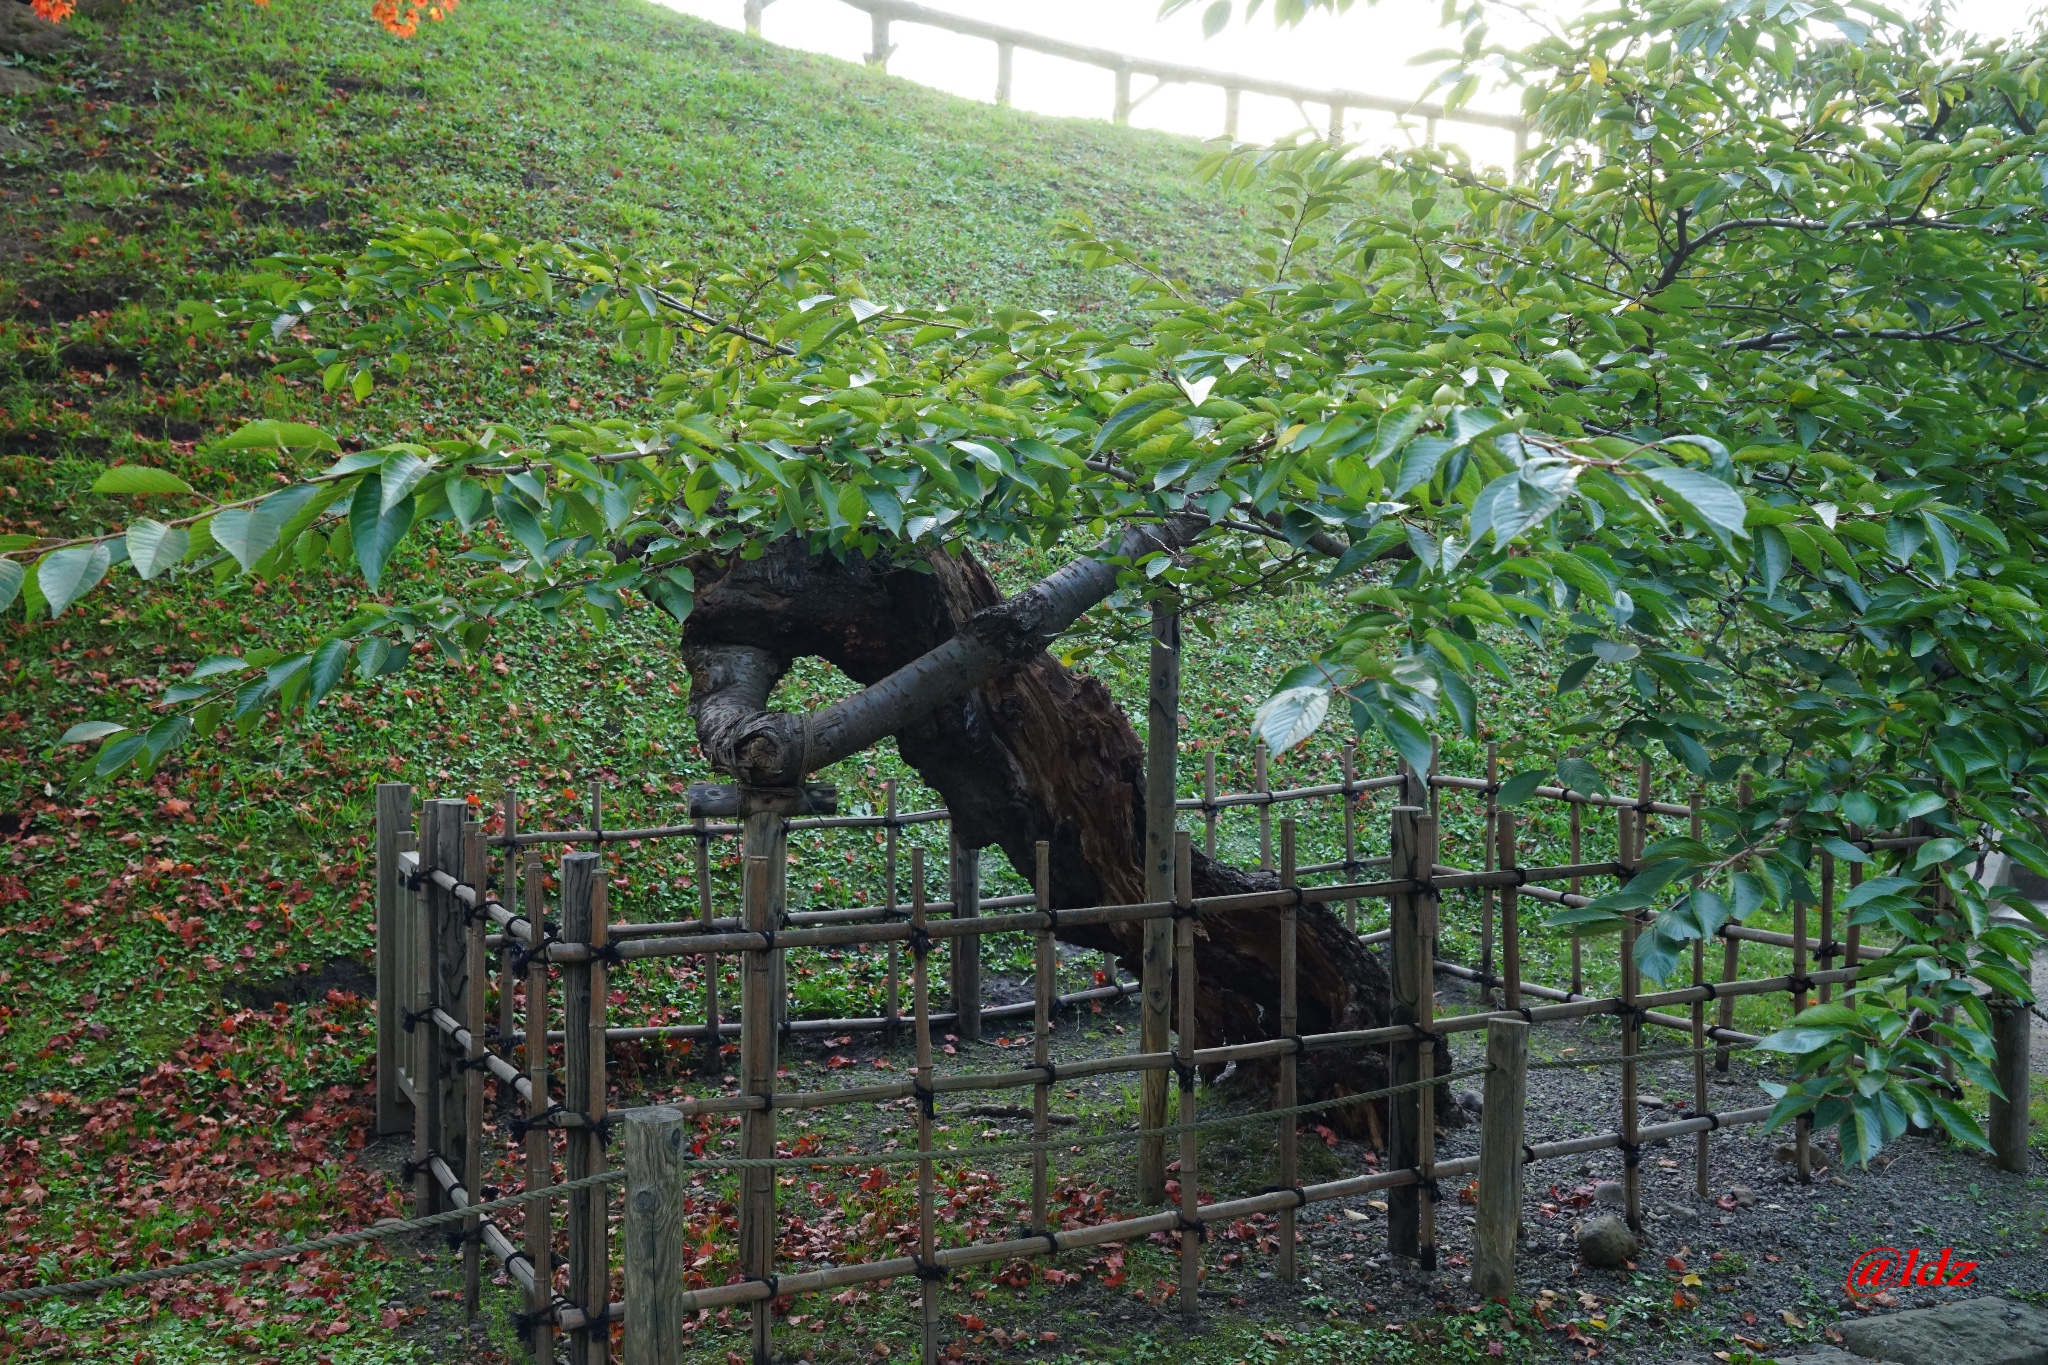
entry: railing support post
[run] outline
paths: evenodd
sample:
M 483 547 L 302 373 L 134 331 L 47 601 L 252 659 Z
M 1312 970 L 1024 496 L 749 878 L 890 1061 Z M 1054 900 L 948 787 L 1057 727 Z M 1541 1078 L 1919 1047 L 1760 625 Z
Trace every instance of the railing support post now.
M 565 1174 L 570 1182 L 596 1175 L 605 1170 L 605 1145 L 598 1125 L 606 1115 L 606 1011 L 609 975 L 604 960 L 594 957 L 564 965 L 562 989 L 564 1024 L 564 1110 L 577 1121 L 566 1134 Z M 569 1298 L 591 1323 L 570 1337 L 570 1365 L 606 1365 L 610 1358 L 610 1339 L 605 1317 L 610 1294 L 608 1197 L 602 1188 L 583 1188 L 566 1196 L 566 1222 L 569 1239 Z M 562 940 L 600 950 L 608 941 L 607 891 L 600 852 L 580 852 L 565 854 L 560 863 Z
M 683 1202 L 686 1145 L 683 1115 L 673 1108 L 655 1107 L 630 1111 L 625 1124 L 624 1293 L 630 1309 L 625 1326 L 623 1365 L 666 1365 L 685 1358 L 694 1344 L 685 1334 L 682 1302 L 687 1266 Z
M 1427 1080 L 1434 1072 L 1432 949 L 1435 935 L 1434 895 L 1428 890 L 1410 890 L 1390 897 L 1392 983 L 1390 1023 L 1413 1025 L 1418 1037 L 1390 1044 L 1390 1083 L 1405 1086 Z M 1389 1170 L 1414 1169 L 1427 1176 L 1434 1118 L 1431 1088 L 1424 1086 L 1392 1097 L 1388 1108 Z M 1416 1260 L 1422 1269 L 1434 1271 L 1434 1208 L 1421 1182 L 1389 1190 L 1389 1251 Z M 1435 823 L 1421 805 L 1403 805 L 1393 810 L 1390 877 L 1417 882 L 1427 881 L 1433 873 L 1437 840 Z
M 1007 108 L 1012 104 L 1014 44 L 1007 42 L 997 42 L 997 75 L 995 100 L 996 106 Z
M 2010 998 L 1998 998 L 1991 1003 L 1996 1078 L 2006 1095 L 1990 1097 L 1989 1123 L 1996 1169 L 2024 1173 L 2028 1168 L 2029 1054 L 2031 1039 L 2031 1019 L 2027 1005 Z
M 778 1057 L 774 960 L 780 950 L 750 948 L 743 957 L 741 1012 L 742 1094 L 770 1096 L 775 1086 Z M 782 876 L 787 847 L 783 813 L 770 809 L 745 816 L 743 913 L 748 931 L 765 934 L 780 926 Z M 775 1234 L 775 1186 L 773 1169 L 753 1168 L 740 1172 L 739 1245 L 741 1274 L 765 1279 L 773 1273 Z M 774 1157 L 777 1118 L 771 1108 L 748 1110 L 742 1120 L 741 1155 L 751 1160 Z M 754 1365 L 767 1365 L 771 1358 L 772 1306 L 762 1299 L 750 1306 Z
M 1514 1292 L 1516 1243 L 1522 1207 L 1524 1124 L 1528 1024 L 1514 1020 L 1494 1019 L 1488 1024 L 1478 1192 L 1471 1285 L 1477 1297 L 1506 1301 Z
M 1131 94 L 1131 70 L 1127 67 L 1117 67 L 1114 72 L 1115 82 L 1115 90 L 1112 122 L 1117 125 L 1124 125 L 1128 124 L 1132 107 Z
M 1234 143 L 1238 137 L 1241 97 L 1242 91 L 1235 87 L 1225 87 L 1225 106 L 1223 136 Z
M 398 869 L 398 856 L 411 841 L 412 787 L 406 783 L 381 783 L 376 787 L 376 906 L 377 1048 L 376 1133 L 384 1135 L 406 1132 L 410 1126 L 412 1105 L 400 1088 L 399 1072 L 404 1051 L 403 1017 L 411 986 L 404 973 L 406 916 L 400 899 L 407 894 Z
M 871 51 L 864 55 L 866 64 L 879 70 L 886 71 L 888 61 L 893 52 L 893 46 L 890 41 L 890 20 L 883 12 L 871 12 Z
M 1177 601 L 1164 597 L 1152 606 L 1148 702 L 1148 735 L 1145 846 L 1145 896 L 1148 902 L 1167 902 L 1174 898 L 1179 695 L 1180 629 Z M 1141 1051 L 1160 1054 L 1170 1047 L 1173 926 L 1169 918 L 1154 918 L 1143 921 L 1141 972 Z M 1165 1198 L 1166 1145 L 1163 1135 L 1141 1139 L 1138 1157 L 1138 1197 L 1142 1203 L 1157 1204 Z M 1145 1071 L 1141 1083 L 1141 1125 L 1149 1130 L 1164 1127 L 1167 1115 L 1167 1074 L 1162 1070 Z
M 962 1043 L 978 1043 L 981 1039 L 981 1016 L 980 937 L 974 934 L 955 937 L 950 948 L 951 992 L 956 1016 L 955 1031 Z M 979 915 L 981 849 L 963 846 L 955 825 L 951 837 L 950 876 L 954 919 L 974 919 Z

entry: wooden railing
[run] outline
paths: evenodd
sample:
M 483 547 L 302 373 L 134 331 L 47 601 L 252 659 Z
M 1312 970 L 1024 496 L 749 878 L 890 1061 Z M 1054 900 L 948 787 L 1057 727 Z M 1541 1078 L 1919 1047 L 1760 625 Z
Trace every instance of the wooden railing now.
M 1110 71 L 1116 77 L 1112 122 L 1126 125 L 1133 110 L 1168 85 L 1194 84 L 1218 87 L 1224 94 L 1223 137 L 1237 139 L 1241 96 L 1246 92 L 1290 100 L 1303 110 L 1304 122 L 1310 122 L 1306 106 L 1323 106 L 1328 110 L 1327 133 L 1332 142 L 1341 141 L 1345 116 L 1351 109 L 1370 110 L 1424 121 L 1427 142 L 1434 144 L 1440 121 L 1509 131 L 1515 137 L 1515 160 L 1518 164 L 1527 152 L 1528 124 L 1514 116 L 1467 109 L 1449 110 L 1439 101 L 1401 99 L 1354 89 L 1322 88 L 1248 74 L 1229 72 L 1122 53 L 939 10 L 907 0 L 841 0 L 871 17 L 871 50 L 864 55 L 868 65 L 884 69 L 895 49 L 890 26 L 898 22 L 922 25 L 994 42 L 997 56 L 995 103 L 1006 108 L 1011 102 L 1013 53 L 1022 49 Z M 773 0 L 744 0 L 746 32 L 759 36 L 763 11 Z M 1155 84 L 1133 97 L 1132 76 L 1149 76 Z

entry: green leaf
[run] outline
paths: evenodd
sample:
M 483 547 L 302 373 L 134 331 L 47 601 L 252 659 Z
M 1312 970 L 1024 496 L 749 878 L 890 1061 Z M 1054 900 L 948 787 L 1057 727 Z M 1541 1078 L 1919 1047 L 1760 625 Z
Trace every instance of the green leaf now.
M 1745 524 L 1746 510 L 1742 497 L 1730 486 L 1701 471 L 1685 467 L 1658 466 L 1637 471 L 1656 485 L 1695 522 L 1724 535 L 1740 538 L 1746 536 Z
M 1324 723 L 1329 710 L 1330 692 L 1325 686 L 1305 686 L 1286 689 L 1271 695 L 1254 714 L 1253 725 L 1273 754 L 1285 753 L 1309 737 Z
M 14 600 L 21 590 L 25 576 L 25 571 L 20 563 L 11 559 L 0 558 L 0 610 L 5 610 Z
M 332 436 L 318 428 L 305 424 L 267 419 L 260 419 L 246 424 L 235 432 L 212 443 L 209 450 L 266 449 L 313 449 L 339 453 L 339 445 Z
M 1543 785 L 1552 775 L 1550 769 L 1537 769 L 1516 774 L 1502 783 L 1497 798 L 1499 805 L 1506 807 L 1518 806 L 1532 797 L 1539 786 Z
M 357 486 L 352 500 L 349 518 L 354 554 L 366 582 L 373 592 L 377 591 L 383 570 L 397 544 L 411 526 L 414 502 L 407 497 L 388 507 L 383 505 L 378 475 L 366 475 Z
M 191 486 L 178 476 L 168 471 L 148 466 L 124 464 L 113 466 L 102 471 L 93 484 L 91 491 L 98 494 L 149 496 L 193 493 Z
M 1814 1052 L 1838 1040 L 1844 1032 L 1840 1027 L 1790 1027 L 1774 1032 L 1755 1044 L 1756 1050 L 1781 1052 L 1793 1055 L 1803 1055 Z
M 67 729 L 57 742 L 60 746 L 78 743 L 85 743 L 103 739 L 110 735 L 123 732 L 129 729 L 126 725 L 103 721 L 93 721 L 76 724 Z
M 387 513 L 410 494 L 434 468 L 434 462 L 430 457 L 424 458 L 409 449 L 400 448 L 392 451 L 387 457 L 379 473 L 380 499 L 380 512 Z
M 1603 796 L 1610 793 L 1602 775 L 1589 761 L 1576 756 L 1570 756 L 1560 762 L 1557 769 L 1557 775 L 1561 784 L 1568 790 L 1582 794 Z
M 173 527 L 145 518 L 133 523 L 126 532 L 126 545 L 129 561 L 144 580 L 150 580 L 166 569 L 182 561 L 189 549 L 190 537 L 183 528 Z
M 111 562 L 110 552 L 104 541 L 87 546 L 75 546 L 53 551 L 38 563 L 36 577 L 41 596 L 48 603 L 50 617 L 54 619 L 93 589 L 105 577 Z

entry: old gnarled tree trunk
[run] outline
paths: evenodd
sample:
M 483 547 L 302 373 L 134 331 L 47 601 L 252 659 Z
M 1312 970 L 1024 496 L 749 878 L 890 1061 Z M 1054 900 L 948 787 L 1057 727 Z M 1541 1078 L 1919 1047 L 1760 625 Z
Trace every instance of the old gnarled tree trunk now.
M 1030 876 L 1039 839 L 1051 844 L 1052 903 L 1061 908 L 1144 901 L 1144 750 L 1136 731 L 1101 681 L 1063 667 L 1039 647 L 1013 665 L 895 729 L 900 754 L 944 799 L 966 846 L 1000 848 L 1020 874 Z M 812 555 L 798 539 L 784 539 L 758 559 L 699 562 L 696 606 L 683 631 L 683 655 L 693 677 L 692 708 L 708 751 L 730 756 L 751 743 L 757 761 L 785 774 L 803 767 L 786 754 L 805 743 L 793 718 L 759 709 L 793 659 L 817 655 L 870 688 L 956 638 L 965 622 L 1006 600 L 973 556 L 934 551 L 916 565 Z M 1205 919 L 1197 942 L 1198 1047 L 1243 1042 L 1275 1036 L 1279 992 L 1276 912 L 1247 912 Z M 1299 920 L 1299 1029 L 1304 1033 L 1374 1027 L 1387 1022 L 1389 986 L 1384 962 L 1324 906 L 1304 906 Z M 1385 1085 L 1385 1053 L 1376 1048 L 1309 1053 L 1301 1063 L 1301 1091 L 1306 1098 L 1336 1097 Z M 1139 969 L 1142 929 L 1131 924 L 1063 929 L 1063 940 L 1114 954 L 1135 975 Z M 1239 893 L 1276 884 L 1203 855 L 1197 848 L 1192 872 L 1197 896 Z M 1349 1130 L 1364 1131 L 1364 1105 L 1332 1112 Z

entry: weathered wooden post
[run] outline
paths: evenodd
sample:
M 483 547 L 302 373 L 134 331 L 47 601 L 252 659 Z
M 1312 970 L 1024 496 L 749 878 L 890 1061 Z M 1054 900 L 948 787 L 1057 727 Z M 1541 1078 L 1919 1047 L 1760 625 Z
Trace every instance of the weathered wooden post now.
M 1175 1065 L 1179 1089 L 1179 1121 L 1180 1306 L 1184 1321 L 1193 1322 L 1200 1315 L 1199 1290 L 1202 1273 L 1203 1228 L 1200 1222 L 1199 1191 L 1199 1138 L 1194 1054 L 1197 1045 L 1195 934 L 1196 925 L 1192 889 L 1191 835 L 1186 831 L 1175 832 L 1175 968 L 1178 1002 Z
M 1287 904 L 1282 910 L 1279 952 L 1279 1031 L 1282 1036 L 1298 1033 L 1298 904 Z M 1300 1115 L 1286 1113 L 1278 1121 L 1278 1183 L 1289 1190 L 1298 1186 L 1297 1139 Z M 1292 1283 L 1297 1279 L 1297 1220 L 1295 1207 L 1285 1207 L 1277 1215 L 1280 1245 L 1279 1270 L 1282 1281 Z M 1298 1101 L 1298 1056 L 1292 1050 L 1280 1058 L 1275 1107 L 1283 1111 L 1292 1109 Z M 1298 886 L 1296 822 L 1291 818 L 1281 821 L 1281 886 L 1292 891 Z
M 1638 1069 L 1634 1059 L 1639 1051 L 1641 1015 L 1635 999 L 1640 990 L 1635 948 L 1640 920 L 1638 910 L 1623 910 L 1619 944 L 1621 1039 L 1621 1149 L 1624 1159 L 1624 1215 L 1631 1230 L 1639 1237 L 1642 1233 L 1638 1085 Z M 1640 857 L 1642 812 L 1621 808 L 1619 842 L 1623 884 L 1631 877 Z
M 1500 901 L 1503 986 L 1502 1002 L 1505 1009 L 1518 1010 L 1522 1007 L 1519 889 L 1513 884 L 1502 887 Z M 1515 811 L 1506 808 L 1498 813 L 1495 839 L 1499 866 L 1503 870 L 1515 870 L 1519 865 L 1517 823 Z
M 723 1070 L 721 1005 L 720 1000 L 720 964 L 718 954 L 710 953 L 699 958 L 699 968 L 703 977 L 703 1005 L 704 1025 L 703 1052 L 699 1060 L 699 1070 L 714 1075 Z M 696 816 L 694 833 L 695 875 L 699 916 L 704 932 L 709 933 L 715 910 L 710 853 L 710 838 L 706 819 Z
M 1343 104 L 1332 102 L 1329 107 L 1328 142 L 1334 146 L 1343 143 L 1344 127 L 1347 110 Z
M 1471 1285 L 1476 1296 L 1505 1301 L 1514 1292 L 1516 1244 L 1522 1205 L 1527 1038 L 1530 1026 L 1517 1020 L 1493 1019 L 1487 1029 L 1487 1073 L 1484 1079 L 1480 1162 Z
M 1012 103 L 1014 43 L 999 41 L 997 45 L 997 76 L 995 102 L 998 107 L 1008 108 Z
M 460 880 L 474 890 L 478 907 L 464 907 L 464 959 L 466 980 L 462 1014 L 457 1016 L 470 1037 L 463 1056 L 463 1144 L 461 1165 L 454 1168 L 462 1182 L 468 1204 L 482 1200 L 485 1027 L 488 968 L 485 927 L 488 916 L 481 908 L 488 878 L 489 852 L 481 823 L 471 819 L 463 825 L 463 860 Z M 482 1245 L 479 1220 L 473 1216 L 463 1224 L 464 1300 L 466 1318 L 473 1322 L 480 1309 Z
M 1131 94 L 1131 69 L 1127 66 L 1120 66 L 1114 69 L 1115 88 L 1113 112 L 1113 123 L 1120 126 L 1128 124 L 1132 107 Z
M 741 1092 L 760 1103 L 742 1114 L 740 1157 L 756 1161 L 774 1158 L 777 1120 L 773 1106 L 777 1070 L 783 949 L 774 946 L 773 934 L 785 924 L 788 817 L 800 814 L 831 814 L 837 810 L 837 788 L 825 783 L 787 789 L 756 789 L 725 784 L 695 783 L 688 790 L 691 818 L 738 816 L 743 822 L 743 923 L 747 932 L 762 935 L 762 945 L 744 950 L 740 1000 Z M 740 1171 L 738 1247 L 741 1274 L 764 1281 L 773 1275 L 775 1243 L 775 1185 L 773 1168 L 753 1167 Z M 751 1304 L 752 1356 L 755 1365 L 767 1365 L 771 1357 L 772 1304 L 762 1298 Z
M 416 1033 L 425 1034 L 431 1054 L 421 1082 L 434 1091 L 427 1157 L 439 1156 L 449 1170 L 459 1176 L 465 1168 L 468 1143 L 467 1079 L 462 1056 L 432 1015 L 416 1020 Z M 428 879 L 424 884 L 430 945 L 430 1009 L 459 1022 L 467 1018 L 469 987 L 467 907 L 450 891 Z M 433 815 L 430 840 L 423 831 L 421 865 L 427 871 L 438 871 L 460 880 L 465 871 L 465 827 L 469 806 L 461 800 L 429 801 L 425 809 Z M 430 1170 L 426 1180 L 434 1187 L 433 1202 L 438 1209 L 452 1206 Z
M 965 934 L 954 937 L 950 948 L 951 992 L 956 1015 L 955 1031 L 963 1043 L 975 1043 L 981 1040 L 981 1013 L 980 936 Z M 951 826 L 950 877 L 954 919 L 972 919 L 979 916 L 981 849 L 963 846 L 956 826 Z
M 1050 842 L 1042 840 L 1035 843 L 1034 893 L 1036 910 L 1046 917 L 1046 926 L 1035 935 L 1033 1066 L 1041 1071 L 1042 1078 L 1033 1088 L 1033 1141 L 1042 1144 L 1049 1138 L 1051 1061 L 1050 1038 L 1053 1001 L 1057 993 L 1057 944 L 1051 927 Z M 1043 1234 L 1048 1231 L 1049 1166 L 1047 1152 L 1042 1147 L 1032 1153 L 1032 1232 Z
M 1147 902 L 1162 903 L 1174 899 L 1174 874 L 1179 714 L 1180 627 L 1177 601 L 1163 597 L 1152 605 L 1149 673 L 1145 850 L 1145 895 Z M 1170 1049 L 1173 926 L 1170 918 L 1158 917 L 1144 921 L 1141 966 L 1141 1051 L 1156 1054 Z M 1141 1202 L 1153 1205 L 1165 1199 L 1165 1138 L 1161 1135 L 1140 1139 L 1136 1192 Z M 1154 1068 L 1143 1073 L 1141 1084 L 1141 1127 L 1156 1130 L 1165 1126 L 1167 1107 L 1167 1075 Z
M 1242 91 L 1236 87 L 1224 87 L 1225 105 L 1223 136 L 1234 143 L 1238 137 L 1241 97 Z
M 1409 882 L 1411 887 L 1390 897 L 1391 957 L 1390 1023 L 1414 1028 L 1415 1037 L 1390 1044 L 1390 1082 L 1398 1087 L 1428 1080 L 1434 1071 L 1433 987 L 1434 892 L 1426 886 L 1433 873 L 1437 840 L 1435 823 L 1421 805 L 1402 805 L 1392 811 L 1390 878 Z M 1389 1169 L 1414 1169 L 1427 1178 L 1433 1116 L 1430 1087 L 1423 1085 L 1392 1097 L 1388 1109 Z M 1423 1270 L 1434 1270 L 1434 1207 L 1420 1181 L 1389 1190 L 1389 1240 L 1392 1253 L 1416 1260 Z
M 772 0 L 744 0 L 743 11 L 743 24 L 745 33 L 750 37 L 761 37 L 763 11 Z
M 688 1260 L 685 1248 L 686 1222 L 683 1207 L 687 1144 L 682 1114 L 674 1108 L 652 1107 L 628 1111 L 624 1128 L 625 1193 L 624 1202 L 624 1295 L 630 1308 L 624 1329 L 623 1365 L 667 1365 L 684 1359 L 696 1343 L 683 1332 L 686 1315 L 682 1306 Z
M 401 1089 L 399 1073 L 404 1059 L 404 1019 L 412 986 L 404 971 L 408 959 L 404 941 L 407 922 L 402 898 L 408 895 L 398 865 L 399 855 L 412 840 L 412 787 L 404 783 L 380 783 L 375 794 L 377 1038 L 376 1131 L 380 1136 L 405 1132 L 411 1125 L 412 1105 Z
M 415 1188 L 415 1217 L 443 1211 L 447 1206 L 431 1167 L 442 1122 L 440 1108 L 441 1090 L 435 1080 L 441 1035 L 432 1018 L 437 979 L 435 926 L 432 899 L 437 890 L 427 877 L 435 847 L 440 845 L 441 804 L 429 800 L 420 810 L 417 836 L 419 876 L 407 887 L 410 923 L 411 1002 L 406 1023 L 410 1046 L 410 1073 L 414 1095 L 414 1113 L 412 1166 Z
M 608 900 L 601 853 L 594 852 L 565 853 L 560 862 L 562 937 L 565 945 L 581 945 L 587 950 L 580 961 L 566 961 L 561 972 L 565 1034 L 563 1104 L 569 1126 L 566 1134 L 565 1175 L 571 1182 L 600 1174 L 607 1167 L 603 1131 L 607 1111 L 606 1048 L 607 964 L 600 954 L 608 942 Z M 608 1201 L 605 1189 L 586 1187 L 566 1195 L 570 1302 L 584 1313 L 586 1325 L 570 1337 L 570 1365 L 605 1365 L 611 1356 L 607 1312 L 610 1295 Z
M 1995 1057 L 1995 1075 L 2005 1095 L 1990 1098 L 1989 1125 L 1996 1169 L 2017 1172 L 2028 1170 L 2029 1107 L 2031 1020 L 2027 1005 L 2008 997 L 2000 997 L 1991 1003 Z
M 888 61 L 894 49 L 890 39 L 890 20 L 885 13 L 878 10 L 871 12 L 871 51 L 864 55 L 866 64 L 879 70 L 886 71 Z
M 547 1189 L 552 1184 L 552 1131 L 542 1120 L 550 1108 L 548 1033 L 548 966 L 545 957 L 536 950 L 526 963 L 526 1013 L 523 1055 L 531 1089 L 524 1141 L 527 1191 Z M 555 1326 L 551 1321 L 541 1320 L 552 1302 L 554 1261 L 550 1200 L 540 1198 L 525 1205 L 524 1248 L 535 1275 L 528 1301 L 528 1312 L 536 1317 L 532 1341 L 534 1365 L 554 1365 Z M 524 852 L 521 905 L 537 946 L 545 937 L 545 893 L 541 852 L 530 846 Z

